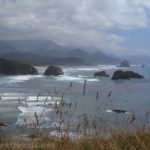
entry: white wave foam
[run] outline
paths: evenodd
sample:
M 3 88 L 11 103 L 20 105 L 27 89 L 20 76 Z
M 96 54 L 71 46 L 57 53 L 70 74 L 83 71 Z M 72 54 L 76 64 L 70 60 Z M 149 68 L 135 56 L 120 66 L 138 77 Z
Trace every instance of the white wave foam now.
M 12 76 L 8 77 L 8 82 L 10 83 L 14 83 L 23 82 L 36 78 L 40 78 L 44 76 L 40 75 L 18 75 L 16 76 Z
M 112 113 L 114 112 L 111 110 L 105 110 L 105 112 Z
M 18 119 L 16 123 L 18 125 L 30 125 L 32 126 L 37 125 L 41 127 L 46 127 L 48 128 L 51 121 L 52 121 L 50 117 L 49 118 L 49 113 L 54 110 L 50 108 L 46 108 L 41 106 L 37 106 L 27 107 L 19 106 L 18 109 L 23 113 L 19 114 Z
M 96 82 L 100 80 L 97 79 L 85 79 L 89 82 Z
M 40 106 L 34 106 L 30 107 L 18 106 L 18 109 L 23 113 L 32 113 L 32 114 L 36 112 L 36 113 L 49 112 L 53 111 L 53 109 L 47 108 Z
M 43 75 L 45 71 L 48 66 L 36 66 L 36 68 L 41 76 L 42 75 Z
M 65 75 L 63 76 L 60 77 L 62 78 L 58 77 L 57 76 L 57 80 L 60 81 L 76 81 L 80 83 L 83 83 L 84 80 L 86 80 L 90 82 L 100 81 L 98 79 L 86 78 L 89 76 L 85 76 L 79 75 L 75 77 L 76 76 L 71 76 Z
M 94 71 L 98 70 L 98 67 L 82 67 L 76 68 L 78 67 L 74 67 L 72 68 L 65 68 L 64 71 L 67 75 L 67 73 L 72 73 L 80 71 Z
M 83 71 L 93 71 L 99 69 L 96 67 L 79 67 L 81 68 L 77 68 L 74 70 Z
M 40 106 L 45 105 L 43 106 L 48 105 L 55 105 L 57 102 L 57 105 L 60 105 L 60 102 L 56 101 L 43 101 L 45 102 L 42 101 L 40 102 L 27 102 L 29 103 L 23 102 L 23 104 L 28 104 L 26 105 L 30 107 L 33 106 Z
M 105 70 L 115 69 L 119 68 L 115 65 L 99 65 L 98 68 L 103 70 L 104 69 Z
M 61 100 L 61 98 L 59 97 L 43 96 L 28 96 L 26 100 L 29 101 L 47 101 L 45 100 L 49 101 L 54 100 L 54 101 Z
M 38 119 L 38 123 L 37 120 L 34 114 L 22 113 L 24 114 L 20 114 L 16 123 L 18 125 L 23 126 L 24 125 L 33 126 L 37 125 L 42 128 L 49 128 L 49 125 L 52 120 L 51 119 L 51 118 L 43 114 L 44 115 L 37 115 Z
M 2 96 L 1 99 L 2 100 L 19 100 L 17 99 L 22 100 L 24 100 L 24 97 L 21 97 L 17 96 L 19 97 L 15 96 L 4 96 L 6 97 Z
M 79 78 L 87 78 L 89 76 L 78 75 Z
M 71 76 L 65 75 L 63 77 L 62 75 L 60 79 L 60 77 L 56 77 L 58 81 L 79 81 L 84 79 L 80 77 Z
M 21 96 L 25 94 L 22 93 L 0 93 L 1 96 Z

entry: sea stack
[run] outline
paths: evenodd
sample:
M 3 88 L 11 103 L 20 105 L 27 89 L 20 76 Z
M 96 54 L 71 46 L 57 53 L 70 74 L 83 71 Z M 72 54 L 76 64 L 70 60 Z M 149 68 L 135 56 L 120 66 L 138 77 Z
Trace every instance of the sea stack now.
M 95 73 L 94 76 L 97 77 L 109 77 L 109 75 L 105 72 L 107 71 L 99 71 Z
M 120 67 L 130 67 L 130 65 L 128 61 L 127 60 L 123 60 L 120 64 Z
M 5 75 L 37 75 L 38 73 L 37 69 L 33 66 L 29 64 L 20 63 L 12 60 L 8 60 L 6 59 L 0 58 L 0 74 Z
M 139 74 L 132 71 L 126 71 L 119 70 L 115 71 L 112 77 L 113 80 L 124 79 L 137 78 L 138 79 L 145 78 L 143 76 Z
M 49 76 L 52 75 L 56 76 L 61 75 L 65 74 L 64 73 L 62 69 L 60 67 L 56 66 L 49 66 L 46 70 L 44 74 L 45 75 Z

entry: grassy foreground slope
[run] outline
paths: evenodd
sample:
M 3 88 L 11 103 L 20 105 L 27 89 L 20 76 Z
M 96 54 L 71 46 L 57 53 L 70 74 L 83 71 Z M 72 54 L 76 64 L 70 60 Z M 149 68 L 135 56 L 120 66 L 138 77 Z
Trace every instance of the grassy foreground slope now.
M 67 135 L 67 134 L 58 139 L 55 138 L 50 136 L 41 136 L 37 138 L 32 138 L 14 137 L 8 140 L 3 137 L 1 137 L 0 142 L 0 149 L 7 150 L 5 149 L 16 150 L 150 150 L 150 132 L 143 129 L 138 129 L 137 131 L 133 132 L 127 132 L 127 133 L 120 131 L 116 131 L 112 137 L 108 138 L 101 137 L 98 135 L 88 138 L 89 137 L 85 137 L 78 139 L 70 139 Z

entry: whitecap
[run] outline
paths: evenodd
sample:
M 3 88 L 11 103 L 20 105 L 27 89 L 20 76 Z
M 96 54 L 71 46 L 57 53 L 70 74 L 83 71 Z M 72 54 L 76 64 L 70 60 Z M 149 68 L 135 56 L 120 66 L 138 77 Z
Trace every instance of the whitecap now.
M 44 101 L 48 100 L 46 101 L 55 100 L 56 101 L 57 100 L 61 100 L 61 98 L 60 97 L 56 97 L 55 95 L 55 97 L 47 96 L 28 96 L 26 99 L 26 101 Z
M 23 97 L 21 97 L 17 96 L 19 97 L 15 96 L 1 96 L 1 100 L 19 100 L 17 99 L 22 100 L 26 99 Z
M 114 112 L 111 110 L 105 110 L 105 112 L 112 113 Z
M 11 83 L 17 83 L 20 82 L 18 83 L 23 82 L 36 78 L 40 78 L 44 76 L 41 75 L 19 75 L 15 76 L 12 76 L 8 77 L 8 82 Z
M 86 81 L 91 82 L 96 82 L 100 80 L 96 79 L 86 79 Z
M 48 105 L 55 105 L 57 102 L 57 105 L 60 105 L 60 102 L 56 101 L 43 101 L 45 102 L 39 101 L 41 102 L 37 101 L 35 102 L 26 102 L 28 103 L 24 102 L 22 103 L 24 104 L 28 104 L 26 105 L 30 107 L 33 106 L 40 106 L 45 105 L 43 106 Z
M 98 68 L 104 70 L 116 69 L 119 68 L 115 65 L 99 65 Z
M 51 119 L 51 118 L 43 114 L 42 115 L 38 114 L 37 113 L 38 123 L 37 120 L 34 114 L 23 113 L 21 114 L 20 114 L 16 123 L 16 125 L 24 126 L 23 125 L 33 126 L 37 125 L 41 128 L 49 128 L 49 125 L 52 120 Z
M 65 68 L 64 71 L 66 73 L 70 73 L 68 72 L 72 73 L 80 71 L 95 71 L 99 69 L 96 67 L 90 67 L 86 66 L 88 67 L 80 67 L 76 68 L 78 67 L 69 68 Z
M 64 75 L 63 77 L 62 75 L 60 79 L 60 77 L 56 77 L 58 81 L 77 81 L 82 80 L 84 79 L 80 77 L 70 76 Z
M 87 78 L 89 76 L 78 75 L 79 78 Z
M 1 93 L 1 96 L 22 96 L 24 94 L 22 93 Z
M 41 76 L 42 75 L 43 75 L 45 71 L 48 66 L 36 66 L 36 68 Z
M 50 116 L 49 118 L 49 113 L 54 110 L 50 108 L 45 108 L 41 106 L 35 106 L 29 107 L 19 106 L 18 109 L 23 113 L 19 114 L 18 119 L 16 123 L 18 125 L 30 125 L 32 126 L 37 125 L 41 127 L 46 127 L 48 128 L 51 121 L 52 121 L 51 118 Z
M 99 69 L 96 67 L 82 67 L 84 68 L 80 67 L 82 68 L 76 68 L 76 70 L 81 71 L 94 71 Z
M 18 106 L 18 109 L 23 113 L 30 113 L 34 114 L 36 111 L 36 113 L 49 112 L 53 111 L 54 110 L 50 108 L 46 108 L 41 106 L 34 106 L 30 107 Z

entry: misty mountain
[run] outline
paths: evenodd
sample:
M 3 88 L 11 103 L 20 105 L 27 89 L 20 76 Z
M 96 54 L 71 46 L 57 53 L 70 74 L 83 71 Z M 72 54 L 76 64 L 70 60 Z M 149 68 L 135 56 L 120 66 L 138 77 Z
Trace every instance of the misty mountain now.
M 86 65 L 105 64 L 116 64 L 120 62 L 121 61 L 117 58 L 112 56 L 110 56 L 101 51 L 93 52 L 94 51 L 91 47 L 91 52 L 85 50 L 79 48 L 77 49 L 70 49 L 65 46 L 61 46 L 52 41 L 46 40 L 8 40 L 4 42 L 0 42 L 0 56 L 4 58 L 7 58 L 12 59 L 26 63 L 32 63 L 38 65 L 52 64 L 73 65 Z
M 6 42 L 10 44 L 16 49 L 20 52 L 20 51 L 23 52 L 29 52 L 40 49 L 42 50 L 43 49 L 54 50 L 61 49 L 63 48 L 54 42 L 49 40 L 7 40 Z
M 108 55 L 103 53 L 104 52 L 96 51 L 98 52 L 93 52 L 95 53 L 91 54 L 92 59 L 95 64 L 97 63 L 102 64 L 118 64 L 120 61 L 120 59 L 115 57 L 115 56 Z
M 92 62 L 90 63 L 94 65 L 97 64 L 117 64 L 120 60 L 118 58 L 104 54 L 103 52 L 99 51 L 91 53 L 85 52 L 84 50 L 80 49 L 76 49 L 72 50 L 64 54 L 67 56 L 77 57 L 85 61 L 89 61 Z
M 82 59 L 86 61 L 88 60 L 88 62 L 91 57 L 91 55 L 83 50 L 81 49 L 74 49 L 69 51 L 63 54 L 68 57 L 70 56 L 72 57 L 76 57 Z
M 31 52 L 41 56 L 49 56 L 52 57 L 50 56 L 55 57 L 64 57 L 64 53 L 62 49 L 61 50 L 55 49 L 37 49 Z
M 81 59 L 73 57 L 63 57 L 65 58 L 59 57 L 41 56 L 34 53 L 22 53 L 16 52 L 18 53 L 10 53 L 2 55 L 0 56 L 3 58 L 7 59 L 14 60 L 24 63 L 28 63 L 36 65 L 91 65 L 89 64 L 85 61 Z

